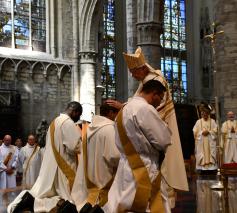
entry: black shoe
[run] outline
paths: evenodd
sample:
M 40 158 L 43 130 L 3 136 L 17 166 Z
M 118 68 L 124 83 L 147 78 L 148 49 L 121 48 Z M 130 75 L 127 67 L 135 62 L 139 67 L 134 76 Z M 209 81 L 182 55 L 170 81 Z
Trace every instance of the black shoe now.
M 81 209 L 79 213 L 89 213 L 92 208 L 92 206 L 88 201 Z
M 100 206 L 99 205 L 95 205 L 89 212 L 90 213 L 104 213 L 104 212 Z
M 13 213 L 18 213 L 24 210 L 30 211 L 34 212 L 33 208 L 34 206 L 34 197 L 28 192 L 26 192 L 23 196 L 21 200 L 17 205 L 13 211 Z
M 70 202 L 67 200 L 63 202 L 63 203 L 58 210 L 57 213 L 78 213 L 75 205 Z

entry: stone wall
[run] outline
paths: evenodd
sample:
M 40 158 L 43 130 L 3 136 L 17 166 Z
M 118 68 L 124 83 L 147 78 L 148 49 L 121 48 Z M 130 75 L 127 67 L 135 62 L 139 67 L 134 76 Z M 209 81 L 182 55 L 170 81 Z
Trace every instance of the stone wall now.
M 66 105 L 71 99 L 71 71 L 72 67 L 68 65 L 24 60 L 5 58 L 0 58 L 0 75 L 1 73 L 0 82 L 0 87 L 4 90 L 16 90 L 21 96 L 21 104 L 18 120 L 19 127 L 17 135 L 24 138 L 30 133 L 34 133 L 37 126 L 44 117 L 49 123 L 58 113 L 63 111 Z
M 217 77 L 216 81 L 217 87 L 217 93 L 219 97 L 221 104 L 222 116 L 223 118 L 227 111 L 232 110 L 237 114 L 237 91 L 236 93 L 237 85 L 237 74 L 236 70 L 237 62 L 237 0 L 230 0 L 226 1 L 216 0 L 215 11 L 216 11 L 215 18 L 216 16 L 216 21 L 219 25 L 217 27 L 217 31 L 223 30 L 224 34 L 217 35 L 216 40 L 216 63 Z

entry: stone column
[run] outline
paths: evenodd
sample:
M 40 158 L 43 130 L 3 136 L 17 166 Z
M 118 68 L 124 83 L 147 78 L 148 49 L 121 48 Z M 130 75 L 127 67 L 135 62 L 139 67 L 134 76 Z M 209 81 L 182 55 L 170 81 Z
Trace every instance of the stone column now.
M 50 52 L 54 58 L 55 57 L 57 56 L 56 38 L 57 26 L 55 22 L 56 22 L 55 11 L 55 2 L 56 1 L 52 0 L 50 2 L 50 30 L 49 28 L 50 36 Z
M 137 0 L 127 0 L 126 3 L 126 13 L 127 17 L 126 21 L 127 33 L 127 52 L 130 53 L 134 53 L 137 47 L 137 32 L 136 28 L 137 16 Z M 138 82 L 133 79 L 129 72 L 128 73 L 128 97 L 132 97 L 134 94 L 138 86 Z
M 221 105 L 221 116 L 224 120 L 225 113 L 230 110 L 234 111 L 236 114 L 237 104 L 237 74 L 236 70 L 237 62 L 237 27 L 236 23 L 237 17 L 237 0 L 233 0 L 225 1 L 218 0 L 215 8 L 216 14 L 216 22 L 220 24 L 217 27 L 217 32 L 223 30 L 225 34 L 218 35 L 216 39 L 216 69 L 217 73 L 216 78 L 217 92 Z
M 81 52 L 79 53 L 80 65 L 80 103 L 82 104 L 83 108 L 83 113 L 81 117 L 81 120 L 91 121 L 92 115 L 96 114 L 95 113 L 95 71 L 96 53 L 93 51 L 88 51 L 86 52 Z
M 80 91 L 79 82 L 79 58 L 78 54 L 79 50 L 79 36 L 78 13 L 78 0 L 74 0 L 72 1 L 73 17 L 73 56 L 74 65 L 72 69 L 72 81 L 71 91 L 72 95 L 71 96 L 74 101 L 79 101 L 79 95 Z
M 137 29 L 137 45 L 141 47 L 143 51 L 147 61 L 151 66 L 157 69 L 160 68 L 161 50 L 160 39 L 160 35 L 162 31 L 163 10 L 164 4 L 163 6 L 163 1 L 159 0 L 138 0 L 137 3 L 137 25 L 136 23 Z

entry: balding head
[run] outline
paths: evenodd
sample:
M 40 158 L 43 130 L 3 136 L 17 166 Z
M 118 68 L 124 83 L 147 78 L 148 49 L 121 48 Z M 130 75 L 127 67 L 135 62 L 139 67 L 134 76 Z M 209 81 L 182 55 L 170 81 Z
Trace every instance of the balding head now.
M 36 142 L 35 140 L 35 136 L 32 134 L 31 133 L 28 137 L 27 143 L 31 146 L 34 146 Z
M 12 137 L 9 135 L 5 135 L 3 139 L 3 143 L 7 146 L 11 145 Z
M 227 118 L 228 120 L 232 120 L 232 122 L 235 118 L 235 115 L 233 111 L 229 111 L 227 114 Z

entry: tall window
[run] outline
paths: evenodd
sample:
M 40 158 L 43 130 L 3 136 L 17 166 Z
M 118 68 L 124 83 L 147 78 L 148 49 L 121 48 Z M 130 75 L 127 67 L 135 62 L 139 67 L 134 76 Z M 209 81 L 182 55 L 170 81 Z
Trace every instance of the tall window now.
M 162 53 L 161 62 L 161 69 L 169 83 L 173 98 L 174 102 L 181 103 L 185 103 L 187 98 L 187 75 L 186 44 L 186 36 L 185 27 L 186 23 L 185 8 L 185 0 L 165 0 L 164 9 L 164 32 L 161 36 Z
M 45 51 L 46 47 L 46 23 L 45 4 L 45 0 L 0 0 L 0 46 L 5 47 L 10 47 L 22 49 L 29 49 L 41 51 Z
M 101 80 L 102 84 L 105 88 L 105 90 L 103 94 L 103 98 L 115 98 L 115 91 L 116 87 L 115 78 L 115 0 L 106 0 L 104 5 L 103 16 L 103 61 L 101 75 Z

